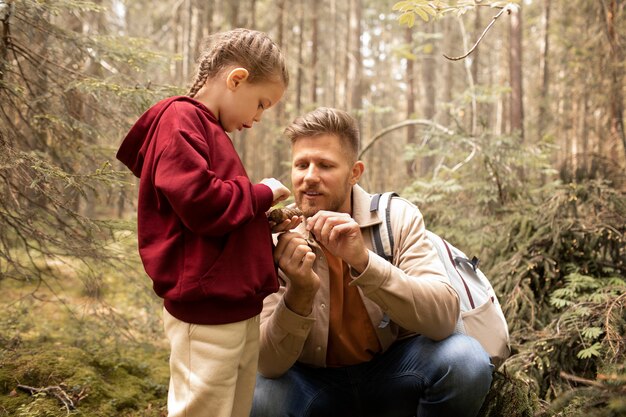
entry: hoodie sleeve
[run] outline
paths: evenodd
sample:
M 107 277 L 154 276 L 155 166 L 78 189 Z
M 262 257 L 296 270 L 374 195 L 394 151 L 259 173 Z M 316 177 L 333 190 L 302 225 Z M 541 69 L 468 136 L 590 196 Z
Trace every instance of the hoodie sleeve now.
M 271 206 L 273 196 L 270 188 L 262 184 L 252 184 L 244 174 L 228 180 L 222 180 L 212 171 L 207 158 L 208 150 L 206 141 L 187 131 L 175 128 L 168 136 L 169 140 L 158 157 L 153 174 L 155 186 L 187 228 L 195 233 L 211 236 L 220 236 L 228 233 L 249 221 L 259 213 L 267 211 Z

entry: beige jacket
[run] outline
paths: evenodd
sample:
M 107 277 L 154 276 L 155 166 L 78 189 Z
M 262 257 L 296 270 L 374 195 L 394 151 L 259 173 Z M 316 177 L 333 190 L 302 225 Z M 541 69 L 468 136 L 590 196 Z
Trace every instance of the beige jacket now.
M 358 287 L 384 352 L 397 340 L 415 334 L 421 334 L 435 340 L 444 339 L 453 332 L 459 315 L 459 300 L 431 243 L 426 237 L 423 218 L 417 207 L 402 198 L 393 198 L 390 205 L 392 228 L 395 244 L 393 265 L 372 251 L 371 227 L 382 223 L 376 212 L 369 212 L 371 196 L 356 184 L 353 188 L 353 211 L 352 216 L 361 227 L 362 234 L 369 251 L 369 262 L 366 269 L 351 282 Z M 312 247 L 316 255 L 314 269 L 322 283 L 315 298 L 312 313 L 306 317 L 298 315 L 288 309 L 283 300 L 287 278 L 281 273 L 282 284 L 278 292 L 266 297 L 261 315 L 261 328 L 259 370 L 262 375 L 271 378 L 281 377 L 296 361 L 316 367 L 325 367 L 329 320 L 329 305 L 328 266 L 322 249 L 313 242 Z M 301 223 L 296 230 L 305 236 L 309 235 Z

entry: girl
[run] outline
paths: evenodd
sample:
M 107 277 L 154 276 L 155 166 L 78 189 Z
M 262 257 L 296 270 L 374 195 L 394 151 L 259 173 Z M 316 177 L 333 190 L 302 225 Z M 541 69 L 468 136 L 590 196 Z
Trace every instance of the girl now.
M 168 416 L 249 416 L 258 360 L 259 316 L 265 296 L 279 289 L 272 255 L 271 231 L 265 213 L 271 206 L 288 197 L 290 191 L 276 179 L 265 179 L 258 184 L 252 184 L 227 132 L 252 128 L 254 123 L 260 121 L 263 113 L 281 99 L 289 80 L 283 56 L 276 44 L 264 33 L 245 29 L 237 29 L 213 35 L 200 59 L 196 77 L 187 97 L 171 97 L 156 104 L 140 117 L 123 141 L 117 156 L 140 180 L 138 202 L 138 245 L 143 264 L 157 294 L 164 299 L 164 327 L 171 347 Z M 296 226 L 300 219 L 292 218 L 278 227 L 284 230 Z

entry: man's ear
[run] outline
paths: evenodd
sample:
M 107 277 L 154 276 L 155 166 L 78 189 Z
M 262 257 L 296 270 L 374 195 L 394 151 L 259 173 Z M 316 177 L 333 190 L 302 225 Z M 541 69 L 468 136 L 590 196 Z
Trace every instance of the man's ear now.
M 230 71 L 227 76 L 226 81 L 227 88 L 234 90 L 244 81 L 248 78 L 249 74 L 247 69 L 241 67 L 237 67 Z
M 359 180 L 363 173 L 365 169 L 365 164 L 361 161 L 356 161 L 353 166 L 352 168 L 350 182 L 351 185 L 355 185 Z

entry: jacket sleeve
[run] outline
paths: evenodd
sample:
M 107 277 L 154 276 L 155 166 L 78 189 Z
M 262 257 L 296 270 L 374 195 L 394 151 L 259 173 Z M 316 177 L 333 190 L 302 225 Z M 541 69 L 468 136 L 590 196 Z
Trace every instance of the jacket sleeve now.
M 406 329 L 426 336 L 434 340 L 442 340 L 453 332 L 459 316 L 459 302 L 457 294 L 449 282 L 443 265 L 439 259 L 434 248 L 426 236 L 423 218 L 418 209 L 406 200 L 394 198 L 391 205 L 391 217 L 395 243 L 394 266 L 370 250 L 369 257 L 369 264 L 361 274 L 355 277 L 351 285 L 359 285 L 365 296 L 373 301 L 396 323 Z
M 260 374 L 267 378 L 277 378 L 284 374 L 298 359 L 302 351 L 304 344 L 315 321 L 313 318 L 300 316 L 288 309 L 284 302 L 285 287 L 281 286 L 278 292 L 270 295 L 264 301 L 264 307 L 261 314 L 259 368 Z
M 154 174 L 154 182 L 156 187 L 188 229 L 195 233 L 211 236 L 222 236 L 241 226 L 259 213 L 267 211 L 271 206 L 273 196 L 270 188 L 262 184 L 252 184 L 246 176 L 238 176 L 233 179 L 225 180 L 218 178 L 209 165 L 207 158 L 202 154 L 208 152 L 206 142 L 183 130 L 171 132 L 168 142 L 160 153 Z

